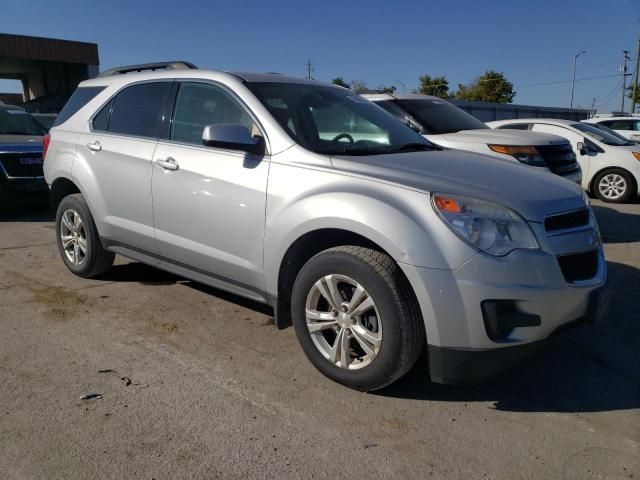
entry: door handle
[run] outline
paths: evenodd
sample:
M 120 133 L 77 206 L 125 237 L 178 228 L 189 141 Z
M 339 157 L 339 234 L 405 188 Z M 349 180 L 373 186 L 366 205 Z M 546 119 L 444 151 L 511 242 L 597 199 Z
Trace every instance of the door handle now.
M 87 146 L 90 150 L 96 152 L 101 150 L 102 148 L 102 147 L 99 141 L 98 142 L 97 140 L 92 143 L 88 143 Z
M 166 170 L 175 171 L 179 169 L 179 165 L 175 159 L 171 157 L 167 157 L 166 159 L 158 159 L 154 162 L 161 167 Z

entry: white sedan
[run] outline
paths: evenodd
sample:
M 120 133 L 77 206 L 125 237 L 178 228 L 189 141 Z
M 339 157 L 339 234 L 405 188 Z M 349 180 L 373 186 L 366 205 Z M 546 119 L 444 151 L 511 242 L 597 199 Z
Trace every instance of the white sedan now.
M 582 170 L 582 185 L 585 190 L 606 202 L 623 203 L 631 201 L 638 196 L 638 185 L 640 185 L 640 146 L 620 138 L 590 124 L 575 121 L 556 119 L 531 118 L 533 119 L 517 119 L 496 121 L 487 123 L 491 128 L 500 129 L 514 129 L 555 134 L 570 140 Z

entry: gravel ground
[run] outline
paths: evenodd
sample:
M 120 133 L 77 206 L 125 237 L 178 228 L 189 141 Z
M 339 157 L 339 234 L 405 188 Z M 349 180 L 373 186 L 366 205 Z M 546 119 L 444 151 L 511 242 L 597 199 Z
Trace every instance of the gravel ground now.
M 612 206 L 594 202 L 605 242 L 610 278 L 614 286 L 613 308 L 606 324 L 577 331 L 557 342 L 504 377 L 477 387 L 448 387 L 429 384 L 422 363 L 398 383 L 376 394 L 363 394 L 335 384 L 315 371 L 298 347 L 293 330 L 277 331 L 267 308 L 119 257 L 113 271 L 100 280 L 80 280 L 65 269 L 54 244 L 54 228 L 48 213 L 3 212 L 0 216 L 0 474 L 3 479 L 67 479 L 356 478 L 575 479 L 640 477 L 640 204 Z M 80 400 L 81 394 L 100 393 L 102 398 Z

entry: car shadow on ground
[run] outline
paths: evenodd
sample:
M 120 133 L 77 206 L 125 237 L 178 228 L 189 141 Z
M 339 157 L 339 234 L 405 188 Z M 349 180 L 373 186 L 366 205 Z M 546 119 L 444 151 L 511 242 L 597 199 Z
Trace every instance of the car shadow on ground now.
M 603 243 L 611 244 L 618 243 L 640 242 L 640 215 L 618 211 L 613 208 L 600 205 L 593 205 L 593 209 L 597 219 L 601 232 Z
M 51 211 L 48 200 L 43 200 L 41 201 L 33 201 L 28 204 L 18 205 L 11 204 L 11 203 L 0 205 L 0 222 L 53 222 L 55 218 L 55 213 Z
M 485 401 L 493 402 L 495 410 L 529 412 L 599 412 L 640 408 L 640 316 L 637 309 L 636 299 L 640 296 L 640 270 L 623 264 L 608 262 L 609 279 L 613 287 L 612 308 L 606 320 L 596 326 L 584 326 L 550 343 L 546 349 L 531 357 L 507 373 L 485 384 L 474 386 L 445 386 L 431 383 L 427 377 L 427 360 L 423 357 L 409 374 L 396 383 L 376 394 L 385 396 L 430 401 L 465 402 Z
M 214 297 L 263 314 L 273 316 L 273 309 L 267 305 L 229 293 L 219 289 L 196 282 L 188 280 L 184 278 L 139 262 L 132 261 L 125 264 L 116 265 L 97 279 L 102 281 L 113 282 L 133 282 L 145 285 L 165 285 L 180 284 Z

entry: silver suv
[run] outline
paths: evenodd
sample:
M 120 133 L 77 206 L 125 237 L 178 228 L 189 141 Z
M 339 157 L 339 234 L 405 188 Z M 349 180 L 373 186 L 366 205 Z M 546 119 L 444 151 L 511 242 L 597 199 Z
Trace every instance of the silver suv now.
M 563 179 L 514 163 L 471 153 L 439 149 L 379 107 L 344 88 L 272 74 L 233 73 L 199 70 L 188 64 L 173 63 L 119 68 L 80 84 L 50 132 L 44 170 L 56 211 L 56 236 L 63 262 L 74 274 L 92 278 L 108 271 L 116 253 L 271 306 L 279 329 L 292 324 L 306 357 L 325 375 L 348 386 L 365 391 L 382 388 L 404 375 L 426 349 L 431 380 L 457 384 L 481 380 L 505 369 L 566 326 L 601 318 L 608 299 L 605 288 L 606 266 L 594 214 L 579 187 Z

